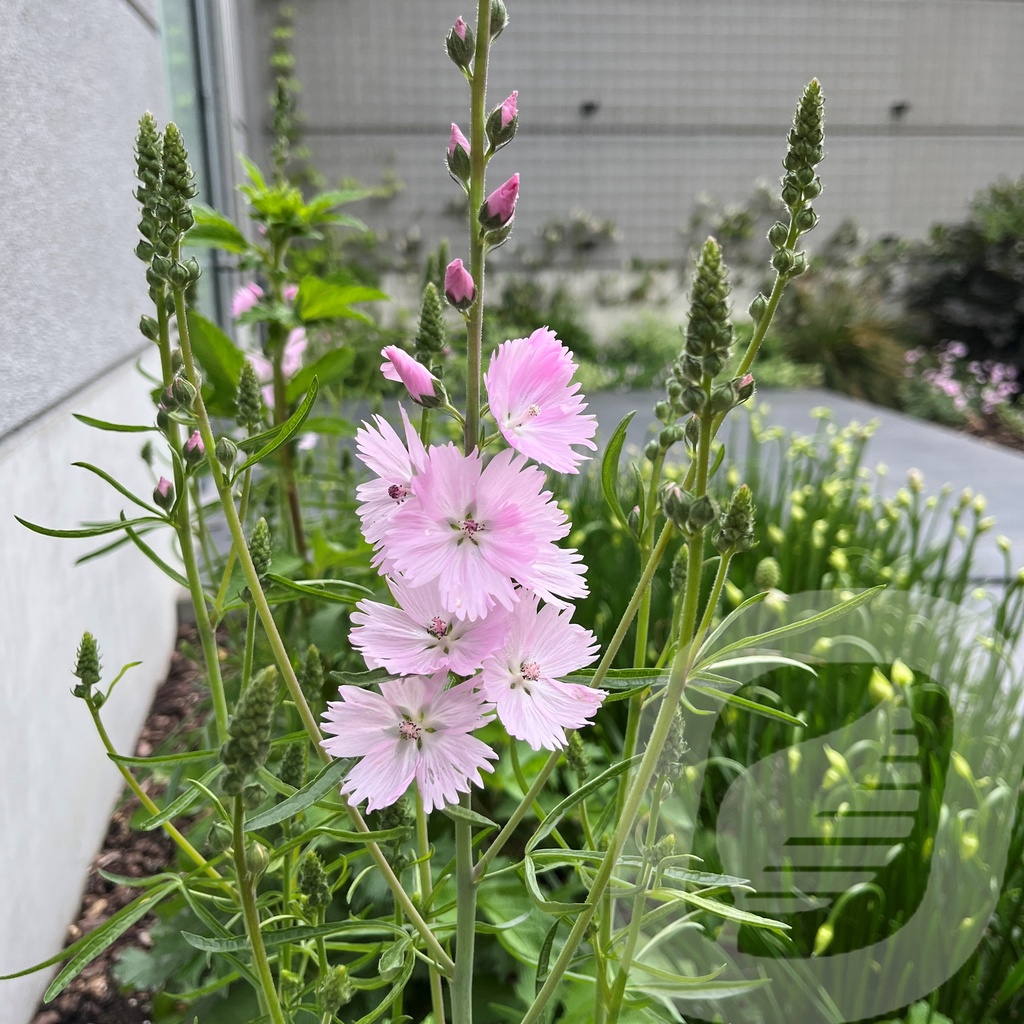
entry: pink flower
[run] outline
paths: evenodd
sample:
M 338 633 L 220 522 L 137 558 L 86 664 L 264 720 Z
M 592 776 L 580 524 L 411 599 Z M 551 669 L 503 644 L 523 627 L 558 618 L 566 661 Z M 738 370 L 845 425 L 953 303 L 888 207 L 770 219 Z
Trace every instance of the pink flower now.
M 467 25 L 462 16 L 460 15 L 457 19 L 454 25 L 454 30 L 459 39 L 464 40 L 466 39 Z
M 454 155 L 456 148 L 462 148 L 468 157 L 470 153 L 470 144 L 468 140 L 462 133 L 457 124 L 452 123 L 448 149 L 449 158 Z
M 559 749 L 565 745 L 565 729 L 578 729 L 588 723 L 605 697 L 604 692 L 583 685 L 560 682 L 557 677 L 573 672 L 595 660 L 598 648 L 592 632 L 570 622 L 572 611 L 561 611 L 549 604 L 539 609 L 536 596 L 524 596 L 514 610 L 509 634 L 502 650 L 483 661 L 481 694 L 496 705 L 499 717 L 511 736 L 524 740 L 534 749 Z
M 369 668 L 382 667 L 395 674 L 430 674 L 444 670 L 465 676 L 478 671 L 485 657 L 501 646 L 508 631 L 508 613 L 497 607 L 485 617 L 474 622 L 456 619 L 444 608 L 436 580 L 416 589 L 408 586 L 398 579 L 389 579 L 388 584 L 399 605 L 394 607 L 367 600 L 361 601 L 351 618 L 356 627 L 350 632 L 350 641 L 363 655 Z
M 385 360 L 380 369 L 386 379 L 403 383 L 414 401 L 423 404 L 423 398 L 433 398 L 437 395 L 434 386 L 439 380 L 428 369 L 401 349 L 394 346 L 388 346 L 380 351 Z
M 231 310 L 234 319 L 255 307 L 264 295 L 263 289 L 257 283 L 251 282 L 241 286 L 233 296 Z
M 518 197 L 520 177 L 517 172 L 486 199 L 480 212 L 480 220 L 485 228 L 494 229 L 505 225 L 513 218 Z
M 299 292 L 299 285 L 295 284 L 286 284 L 282 290 L 282 296 L 286 302 L 294 302 Z
M 465 268 L 462 259 L 454 259 L 446 269 L 444 285 L 446 298 L 451 305 L 457 309 L 466 309 L 473 303 L 475 296 L 475 284 L 471 275 Z
M 501 128 L 505 129 L 517 115 L 517 103 L 518 91 L 514 90 L 503 102 L 501 106 Z
M 567 519 L 544 487 L 545 475 L 508 450 L 498 454 L 484 467 L 478 451 L 464 457 L 452 444 L 428 450 L 426 464 L 415 480 L 416 501 L 400 507 L 389 522 L 383 542 L 385 561 L 403 575 L 410 586 L 422 586 L 437 579 L 443 607 L 458 619 L 478 620 L 498 604 L 511 611 L 517 601 L 517 583 L 532 589 L 536 565 L 546 566 L 555 559 L 549 551 L 568 531 Z M 586 591 L 578 577 L 565 572 L 560 576 L 571 582 L 558 596 L 577 597 Z
M 548 327 L 535 330 L 528 339 L 516 339 L 504 342 L 492 358 L 485 380 L 490 407 L 502 434 L 509 445 L 542 464 L 563 473 L 577 473 L 580 462 L 590 457 L 578 453 L 572 446 L 581 445 L 595 451 L 596 417 L 582 414 L 586 406 L 578 392 L 579 384 L 571 385 L 571 379 L 577 368 L 571 353 Z
M 381 683 L 381 693 L 345 684 L 338 689 L 341 700 L 328 703 L 323 729 L 328 735 L 320 744 L 333 757 L 361 759 L 347 774 L 340 792 L 357 805 L 366 799 L 368 812 L 396 803 L 415 778 L 427 812 L 458 800 L 458 793 L 470 791 L 470 784 L 482 785 L 481 770 L 492 771 L 488 761 L 497 760 L 497 753 L 469 733 L 486 724 L 489 707 L 467 682 L 445 690 L 446 672 L 431 677 L 411 676 Z
M 395 512 L 413 497 L 413 480 L 426 464 L 427 454 L 404 409 L 400 408 L 406 436 L 405 444 L 386 420 L 378 415 L 373 417 L 375 427 L 365 423 L 356 432 L 357 456 L 377 475 L 377 479 L 359 485 L 355 491 L 360 504 L 356 510 L 361 520 L 363 534 L 368 542 L 378 548 Z

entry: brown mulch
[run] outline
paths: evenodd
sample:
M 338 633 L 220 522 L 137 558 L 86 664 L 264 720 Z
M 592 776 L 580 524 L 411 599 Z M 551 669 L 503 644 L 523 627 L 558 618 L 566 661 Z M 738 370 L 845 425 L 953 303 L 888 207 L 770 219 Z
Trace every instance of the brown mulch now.
M 140 805 L 130 792 L 112 816 L 104 845 L 91 866 L 77 918 L 68 928 L 65 946 L 103 924 L 108 918 L 138 895 L 140 891 L 117 886 L 99 876 L 97 869 L 132 877 L 143 877 L 162 871 L 175 860 L 173 843 L 162 831 L 140 832 L 130 830 L 131 817 Z M 111 971 L 121 950 L 129 946 L 149 948 L 151 944 L 147 929 L 152 921 L 147 917 L 139 921 L 79 974 L 53 1002 L 40 1005 L 30 1024 L 150 1024 L 152 1008 L 146 993 L 121 993 Z M 204 696 L 195 664 L 176 649 L 167 678 L 158 689 L 134 753 L 146 757 L 171 736 L 179 732 L 187 733 L 202 721 L 197 709 Z M 194 629 L 186 625 L 179 631 L 178 640 L 195 641 Z
M 985 420 L 971 420 L 963 427 L 968 434 L 1015 450 L 1024 452 L 1024 437 L 1001 422 L 992 417 Z

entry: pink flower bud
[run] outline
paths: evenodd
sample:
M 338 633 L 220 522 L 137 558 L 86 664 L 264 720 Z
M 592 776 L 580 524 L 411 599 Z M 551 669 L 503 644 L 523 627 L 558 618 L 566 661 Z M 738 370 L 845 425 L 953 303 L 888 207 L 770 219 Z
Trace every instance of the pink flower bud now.
M 237 318 L 255 307 L 264 295 L 263 289 L 257 283 L 251 282 L 241 286 L 233 296 L 231 310 L 233 318 Z
M 479 218 L 485 228 L 494 229 L 506 225 L 513 218 L 518 197 L 520 177 L 517 172 L 489 196 L 485 201 Z
M 446 269 L 444 286 L 446 297 L 449 303 L 457 309 L 465 309 L 472 305 L 475 298 L 475 284 L 471 275 L 465 268 L 462 259 L 454 259 Z
M 457 147 L 462 148 L 468 156 L 470 152 L 470 144 L 468 140 L 461 131 L 456 123 L 452 123 L 448 150 L 449 157 L 453 156 Z
M 464 41 L 466 38 L 467 25 L 462 16 L 460 15 L 457 19 L 454 26 L 454 30 L 459 39 Z
M 282 293 L 284 300 L 288 302 L 294 302 L 298 294 L 299 288 L 298 284 L 288 284 L 283 287 Z
M 186 463 L 193 466 L 201 462 L 205 455 L 205 446 L 200 433 L 197 428 L 185 443 L 183 450 L 183 455 Z
M 166 478 L 161 476 L 153 492 L 153 499 L 155 504 L 168 511 L 173 505 L 174 501 L 174 491 L 173 484 Z
M 380 369 L 386 379 L 403 383 L 413 400 L 421 404 L 435 404 L 429 401 L 436 398 L 435 383 L 439 381 L 428 369 L 407 353 L 395 346 L 388 346 L 381 350 L 381 355 L 385 360 Z
M 518 91 L 514 90 L 505 100 L 501 106 L 501 129 L 506 128 L 517 115 L 517 103 Z

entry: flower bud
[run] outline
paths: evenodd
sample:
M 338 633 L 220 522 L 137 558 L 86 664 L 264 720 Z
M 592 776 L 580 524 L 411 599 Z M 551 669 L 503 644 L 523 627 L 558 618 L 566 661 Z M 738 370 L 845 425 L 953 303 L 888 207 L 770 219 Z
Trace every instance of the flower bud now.
M 215 448 L 215 456 L 224 469 L 229 472 L 234 464 L 238 453 L 238 448 L 235 442 L 229 437 L 223 436 L 217 440 Z
M 433 357 L 438 355 L 445 350 L 447 342 L 447 329 L 444 318 L 443 305 L 434 282 L 428 282 L 424 289 L 420 314 L 419 327 L 415 340 L 415 352 L 418 359 L 425 363 L 430 363 Z
M 703 389 L 694 385 L 690 385 L 684 389 L 680 398 L 680 403 L 684 409 L 688 412 L 698 415 L 702 413 L 707 403 L 707 396 Z
M 263 845 L 255 841 L 250 841 L 245 848 L 245 862 L 246 872 L 252 884 L 255 885 L 263 875 L 269 865 L 269 854 Z
M 657 419 L 663 423 L 670 424 L 674 418 L 672 407 L 669 402 L 663 400 L 657 402 L 654 408 L 654 414 Z
M 462 259 L 454 259 L 446 269 L 444 283 L 446 300 L 455 308 L 459 310 L 464 310 L 470 307 L 475 299 L 475 284 L 471 275 L 465 268 Z
M 735 490 L 729 504 L 720 517 L 719 531 L 714 540 L 716 549 L 723 553 L 728 550 L 744 551 L 752 547 L 754 536 L 754 519 L 755 511 L 752 492 L 748 486 L 744 484 Z
M 491 112 L 486 121 L 486 135 L 492 151 L 496 151 L 511 141 L 517 132 L 518 124 L 518 114 L 517 105 L 518 91 L 514 90 L 502 103 Z
M 78 648 L 75 668 L 72 674 L 80 679 L 80 685 L 74 688 L 74 695 L 83 698 L 89 696 L 92 688 L 100 682 L 100 660 L 97 642 L 94 636 L 89 632 L 84 632 Z
M 645 445 L 644 454 L 646 460 L 653 463 L 661 453 L 661 450 L 656 440 L 652 440 Z
M 719 512 L 712 498 L 706 494 L 697 498 L 691 506 L 687 523 L 690 530 L 694 532 L 699 531 L 714 521 Z
M 768 300 L 762 293 L 758 293 L 751 303 L 748 311 L 755 326 L 760 323 L 767 311 Z
M 758 590 L 764 592 L 778 588 L 781 581 L 781 568 L 779 562 L 774 558 L 769 556 L 760 560 L 755 570 L 754 581 Z
M 778 221 L 773 224 L 768 233 L 768 239 L 771 245 L 776 249 L 785 247 L 788 239 L 789 229 L 787 225 L 780 221 Z
M 254 774 L 265 762 L 270 750 L 270 738 L 277 692 L 277 669 L 269 666 L 254 676 L 242 694 L 228 728 L 229 738 L 220 751 L 221 759 L 229 771 L 224 783 L 225 791 L 235 795 L 241 794 L 246 776 Z
M 690 416 L 687 420 L 684 427 L 684 434 L 686 443 L 691 451 L 695 451 L 699 445 L 700 427 L 700 419 L 696 416 Z
M 262 516 L 257 522 L 250 538 L 248 547 L 250 556 L 257 574 L 262 579 L 269 572 L 272 560 L 272 552 L 271 537 L 267 520 Z
M 236 398 L 236 423 L 251 430 L 258 426 L 264 415 L 264 407 L 262 395 L 262 387 L 252 363 L 247 360 L 242 365 Z
M 201 267 L 196 256 L 191 256 L 186 259 L 182 265 L 185 269 L 186 275 L 185 285 L 187 286 L 198 281 L 201 275 Z
M 446 159 L 449 171 L 456 180 L 464 184 L 468 182 L 471 173 L 470 152 L 470 144 L 459 128 L 457 124 L 452 123 Z
M 347 968 L 343 965 L 337 965 L 329 970 L 327 974 L 320 983 L 317 991 L 318 1009 L 326 1016 L 332 1017 L 336 1015 L 342 1006 L 346 1005 L 355 996 L 355 990 L 350 979 Z
M 173 484 L 169 480 L 161 475 L 153 492 L 153 500 L 156 505 L 163 509 L 168 511 L 173 507 L 175 499 L 175 494 Z
M 634 505 L 627 515 L 627 526 L 634 536 L 639 536 L 640 528 L 640 509 L 638 505 Z
M 205 446 L 199 431 L 197 428 L 192 434 L 183 446 L 182 455 L 187 466 L 194 467 L 200 464 L 205 457 Z
M 170 388 L 173 404 L 165 402 L 169 408 L 176 408 L 190 410 L 195 402 L 197 392 L 191 381 L 179 374 L 173 378 Z
M 570 733 L 565 755 L 568 766 L 575 773 L 580 786 L 584 783 L 588 777 L 590 760 L 581 737 L 577 730 Z
M 385 361 L 380 368 L 385 379 L 403 383 L 413 401 L 430 409 L 441 403 L 436 385 L 439 385 L 438 378 L 425 366 L 397 346 L 387 346 L 380 352 Z
M 460 15 L 446 37 L 446 47 L 449 58 L 463 71 L 468 71 L 473 59 L 475 48 L 475 35 L 471 28 Z
M 297 883 L 298 892 L 306 897 L 307 905 L 312 909 L 324 909 L 331 903 L 331 892 L 323 862 L 319 855 L 316 851 L 309 851 L 302 860 L 299 869 Z
M 508 21 L 507 9 L 503 0 L 491 0 L 490 25 L 490 37 L 492 42 L 498 37 L 507 25 Z
M 753 396 L 756 387 L 754 376 L 748 373 L 741 377 L 733 380 L 732 384 L 736 398 L 737 404 L 745 402 Z
M 305 697 L 310 706 L 314 709 L 323 702 L 324 674 L 323 664 L 318 648 L 311 643 L 308 648 L 300 677 L 300 686 Z
M 519 193 L 520 175 L 516 173 L 486 198 L 479 212 L 479 221 L 484 228 L 490 230 L 501 228 L 510 223 L 514 215 Z
M 232 830 L 225 822 L 217 820 L 213 823 L 206 839 L 205 848 L 208 855 L 215 856 L 225 852 L 230 848 L 233 839 Z
M 798 211 L 795 217 L 795 221 L 798 231 L 802 234 L 806 233 L 812 230 L 818 222 L 818 217 L 815 211 L 811 207 L 806 207 Z
M 775 251 L 772 257 L 771 262 L 772 267 L 781 275 L 789 274 L 792 270 L 796 263 L 795 254 L 792 250 L 781 248 Z
M 140 318 L 139 327 L 140 331 L 147 339 L 155 342 L 159 341 L 159 327 L 157 321 L 153 318 L 143 314 Z
M 262 804 L 266 797 L 267 791 L 263 785 L 259 783 L 251 783 L 245 786 L 241 794 L 244 808 L 248 810 L 254 810 Z
M 281 781 L 295 789 L 299 789 L 304 785 L 308 764 L 309 743 L 303 739 L 287 744 L 278 771 L 278 777 Z
M 662 511 L 666 518 L 682 532 L 687 529 L 692 512 L 692 497 L 678 485 L 670 482 L 662 484 L 660 497 Z

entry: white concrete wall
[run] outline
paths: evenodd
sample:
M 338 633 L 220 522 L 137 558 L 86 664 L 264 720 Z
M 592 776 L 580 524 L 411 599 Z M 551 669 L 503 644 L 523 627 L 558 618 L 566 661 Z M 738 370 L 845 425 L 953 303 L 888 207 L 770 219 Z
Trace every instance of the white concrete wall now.
M 85 629 L 98 635 L 107 680 L 127 661 L 142 660 L 117 689 L 104 717 L 120 749 L 131 749 L 157 683 L 165 676 L 174 633 L 176 587 L 131 548 L 78 568 L 72 564 L 90 545 L 38 537 L 18 525 L 14 514 L 59 528 L 116 516 L 126 501 L 101 482 L 68 464 L 76 459 L 96 463 L 147 494 L 154 485 L 138 453 L 144 434 L 100 434 L 73 421 L 71 411 L 136 423 L 152 421 L 152 403 L 132 363 L 146 346 L 135 325 L 148 304 L 142 266 L 132 253 L 137 238 L 133 146 L 139 116 L 148 108 L 164 119 L 166 108 L 156 0 L 76 0 L 72 3 L 4 0 L 0 6 L 0 281 L 0 682 L 0 876 L 6 881 L 0 917 L 0 974 L 20 969 L 57 952 L 78 906 L 86 867 L 99 846 L 120 787 L 120 775 L 103 754 L 84 705 L 69 694 L 77 642 Z M 37 975 L 0 985 L 0 1017 L 11 1024 L 28 1021 L 49 977 Z
M 1024 173 L 1024 4 L 1002 0 L 558 0 L 509 0 L 510 26 L 494 50 L 488 91 L 493 104 L 519 89 L 520 137 L 492 163 L 488 178 L 495 186 L 517 169 L 523 176 L 516 239 L 520 245 L 548 220 L 579 208 L 617 224 L 623 237 L 613 257 L 680 258 L 679 230 L 701 191 L 735 201 L 749 196 L 756 180 L 778 180 L 789 122 L 803 86 L 812 76 L 821 79 L 827 100 L 827 157 L 820 169 L 826 190 L 817 205 L 826 228 L 851 215 L 870 233 L 922 234 L 932 222 L 964 215 L 971 194 L 1000 177 Z M 419 227 L 429 248 L 443 235 L 460 239 L 465 228 L 444 209 L 459 196 L 442 163 L 450 122 L 468 120 L 468 90 L 444 52 L 444 36 L 459 10 L 469 18 L 477 5 L 437 0 L 379 0 L 373 4 L 306 0 L 296 6 L 296 53 L 307 144 L 328 180 L 347 175 L 375 182 L 388 167 L 407 185 L 396 201 L 363 213 L 373 227 Z M 249 97 L 265 104 L 267 37 L 275 9 L 274 0 L 247 0 Z M 262 105 L 253 149 L 266 154 L 268 121 Z M 599 104 L 593 116 L 582 116 L 583 103 Z M 908 104 L 901 118 L 890 112 L 894 104 Z

